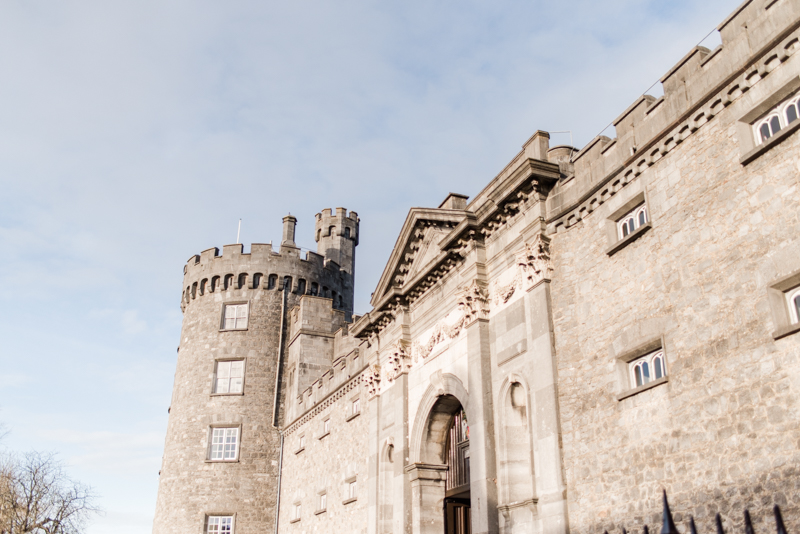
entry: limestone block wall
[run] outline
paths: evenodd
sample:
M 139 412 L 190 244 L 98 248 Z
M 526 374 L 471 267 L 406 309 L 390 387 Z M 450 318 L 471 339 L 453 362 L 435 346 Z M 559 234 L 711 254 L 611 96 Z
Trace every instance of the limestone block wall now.
M 556 275 L 551 286 L 562 436 L 571 532 L 593 533 L 625 526 L 628 530 L 659 521 L 661 488 L 669 493 L 677 519 L 684 522 L 691 513 L 703 531 L 711 530 L 714 514 L 720 511 L 726 524 L 740 529 L 742 509 L 750 506 L 758 532 L 774 528 L 769 510 L 774 502 L 782 505 L 788 529 L 800 529 L 800 447 L 800 339 L 797 334 L 774 340 L 776 326 L 768 301 L 769 285 L 800 268 L 800 169 L 797 156 L 800 141 L 796 133 L 746 165 L 739 161 L 751 140 L 743 138 L 739 120 L 800 74 L 799 60 L 790 57 L 683 141 L 616 190 L 616 194 L 552 236 L 552 254 Z M 631 387 L 624 362 L 624 356 L 653 340 L 665 349 L 668 382 L 626 397 Z M 608 218 L 638 194 L 646 201 L 652 228 L 614 254 L 609 256 Z
M 279 526 L 280 533 L 339 532 L 366 533 L 369 496 L 367 481 L 369 469 L 368 438 L 369 404 L 363 396 L 360 373 L 351 378 L 330 392 L 307 413 L 286 428 L 285 433 Z M 353 414 L 353 400 L 360 398 L 360 414 Z M 356 499 L 351 499 L 349 491 L 351 481 L 356 483 Z M 326 493 L 326 509 L 321 511 L 320 498 L 321 493 Z M 295 520 L 295 507 L 300 504 L 299 522 Z M 324 420 L 329 420 L 329 434 L 324 431 Z

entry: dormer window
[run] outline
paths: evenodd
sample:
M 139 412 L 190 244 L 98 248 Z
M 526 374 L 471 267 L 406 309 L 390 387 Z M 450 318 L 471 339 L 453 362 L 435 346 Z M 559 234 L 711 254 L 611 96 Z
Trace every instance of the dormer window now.
M 800 95 L 794 95 L 787 100 L 779 104 L 753 125 L 754 133 L 757 144 L 761 144 L 778 133 L 779 131 L 795 121 L 800 117 Z

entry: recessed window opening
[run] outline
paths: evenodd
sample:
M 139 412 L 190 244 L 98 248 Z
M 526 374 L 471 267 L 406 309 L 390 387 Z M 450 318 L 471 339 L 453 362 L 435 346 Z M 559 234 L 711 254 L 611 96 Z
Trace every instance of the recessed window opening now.
M 277 275 L 275 274 L 270 274 L 268 278 L 268 284 L 267 289 L 272 290 L 276 289 L 277 281 Z
M 357 482 L 358 481 L 354 480 L 348 483 L 348 498 L 351 499 L 355 499 L 357 496 Z
M 232 304 L 230 305 L 226 305 L 224 309 L 224 329 L 228 330 L 239 329 L 243 329 L 247 327 L 248 313 L 248 304 Z
M 642 204 L 624 216 L 617 222 L 618 232 L 618 237 L 621 239 L 631 234 L 637 229 L 647 223 L 648 219 L 646 205 Z
M 185 301 L 188 302 L 190 299 L 191 291 L 190 286 L 187 286 L 184 296 L 185 297 Z
M 322 493 L 319 497 L 319 510 L 326 510 L 327 506 L 327 495 L 326 493 Z
M 220 278 L 219 276 L 213 276 L 211 280 L 210 292 L 215 292 L 219 285 Z
M 331 297 L 333 301 L 333 305 L 334 307 L 336 306 L 337 298 L 337 292 L 332 290 L 331 295 Z
M 236 460 L 238 455 L 238 440 L 239 430 L 237 426 L 232 428 L 213 428 L 212 432 L 209 456 L 209 460 L 214 461 L 229 461 Z
M 329 289 L 327 286 L 323 286 L 322 291 L 322 295 L 320 296 L 327 297 L 325 298 L 329 297 Z
M 330 226 L 328 235 L 330 236 L 334 236 L 335 234 L 335 228 L 334 226 Z
M 205 294 L 206 288 L 208 281 L 208 279 L 203 279 L 200 283 L 199 292 L 201 296 Z
M 285 276 L 283 280 L 283 284 L 282 289 L 286 291 L 291 291 L 292 287 L 292 277 L 290 276 Z
M 791 323 L 794 324 L 800 323 L 800 287 L 794 289 L 787 292 L 787 300 L 789 305 L 790 311 L 790 315 Z
M 757 144 L 761 144 L 778 133 L 779 131 L 795 121 L 800 117 L 800 96 L 794 95 L 787 100 L 781 103 L 770 111 L 760 120 L 753 125 L 754 133 L 756 138 Z
M 350 238 L 351 236 L 351 230 L 348 226 L 347 228 L 346 226 L 344 235 L 346 238 Z
M 220 394 L 231 393 L 242 393 L 244 373 L 244 360 L 237 360 L 235 361 L 221 361 L 217 363 L 215 376 L 214 393 Z
M 298 294 L 303 295 L 306 293 L 306 280 L 304 279 L 299 279 L 298 282 Z
M 311 292 L 310 294 L 314 296 L 317 296 L 319 292 L 319 287 L 317 282 L 312 282 L 311 285 Z
M 663 350 L 658 350 L 630 362 L 629 366 L 631 374 L 632 387 L 640 387 L 652 381 L 662 378 L 666 375 L 665 360 Z
M 293 507 L 293 515 L 292 519 L 295 520 L 299 520 L 301 516 L 301 504 L 299 503 L 295 503 Z
M 338 308 L 343 308 L 343 299 L 341 293 L 338 298 Z
M 352 401 L 352 414 L 356 414 L 360 413 L 360 398 L 357 398 Z
M 318 242 L 320 240 L 321 234 L 321 229 L 317 229 L 316 236 L 316 241 Z
M 327 434 L 330 433 L 330 417 L 323 422 L 323 434 Z
M 260 286 L 261 280 L 263 276 L 261 273 L 255 273 L 253 276 L 253 288 L 256 289 Z
M 224 281 L 224 289 L 227 290 L 232 288 L 234 278 L 233 274 L 229 274 L 225 276 Z
M 196 282 L 192 284 L 191 289 L 191 297 L 192 299 L 196 298 L 197 289 L 198 283 Z
M 233 516 L 209 516 L 207 519 L 206 534 L 229 534 L 233 532 Z
M 238 289 L 242 289 L 246 287 L 247 275 L 247 273 L 243 273 L 239 275 L 238 280 Z

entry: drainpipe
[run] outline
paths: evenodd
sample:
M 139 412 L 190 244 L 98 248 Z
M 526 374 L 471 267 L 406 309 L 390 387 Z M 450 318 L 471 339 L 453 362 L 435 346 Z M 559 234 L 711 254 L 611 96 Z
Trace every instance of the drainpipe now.
M 283 451 L 284 445 L 284 435 L 282 430 L 278 428 L 279 406 L 279 401 L 280 397 L 279 392 L 282 358 L 285 341 L 284 331 L 285 327 L 285 310 L 288 297 L 288 291 L 292 290 L 287 286 L 284 278 L 284 286 L 282 291 L 281 304 L 281 314 L 279 338 L 279 344 L 277 354 L 275 376 L 275 382 L 273 404 L 273 416 L 272 427 L 278 430 L 280 435 L 280 442 L 278 472 L 276 501 L 274 533 L 278 534 L 281 485 Z

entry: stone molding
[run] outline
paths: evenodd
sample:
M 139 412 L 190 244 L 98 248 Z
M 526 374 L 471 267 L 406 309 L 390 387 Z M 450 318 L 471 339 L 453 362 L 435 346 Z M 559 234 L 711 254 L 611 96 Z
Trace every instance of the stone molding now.
M 507 303 L 517 290 L 528 290 L 544 280 L 551 280 L 554 272 L 550 251 L 550 238 L 538 233 L 530 243 L 525 243 L 521 249 L 515 253 L 517 271 L 512 282 L 501 287 L 496 280 L 492 286 L 492 299 L 495 305 Z

